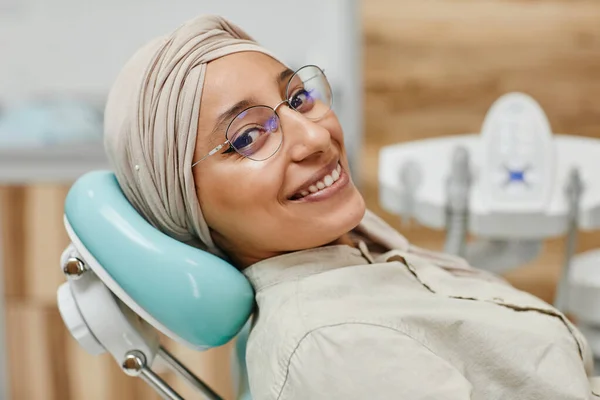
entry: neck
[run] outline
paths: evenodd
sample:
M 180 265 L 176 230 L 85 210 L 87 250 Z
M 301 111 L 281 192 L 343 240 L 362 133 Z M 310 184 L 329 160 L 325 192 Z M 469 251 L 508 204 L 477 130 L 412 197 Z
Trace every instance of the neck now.
M 342 236 L 334 241 L 324 246 L 335 245 L 347 245 L 351 247 L 356 247 L 355 243 L 352 239 L 349 233 L 347 233 Z
M 247 253 L 239 248 L 233 249 L 231 246 L 219 245 L 220 240 L 217 240 L 213 234 L 213 239 L 228 256 L 232 264 L 236 266 L 239 270 L 243 270 L 248 267 L 260 261 L 290 252 L 260 252 L 262 253 L 251 252 L 254 254 Z M 323 247 L 337 245 L 346 245 L 352 247 L 357 247 L 350 234 L 346 233 L 337 239 L 324 245 L 318 247 Z

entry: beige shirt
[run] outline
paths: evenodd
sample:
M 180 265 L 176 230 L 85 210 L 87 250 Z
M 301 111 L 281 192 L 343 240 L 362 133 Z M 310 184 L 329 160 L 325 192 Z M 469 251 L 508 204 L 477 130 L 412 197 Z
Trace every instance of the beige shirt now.
M 248 343 L 247 358 L 251 391 L 254 400 L 371 400 L 396 399 L 419 400 L 493 400 L 497 399 L 576 400 L 600 398 L 600 394 L 594 394 L 587 377 L 593 368 L 590 351 L 582 335 L 562 314 L 538 298 L 515 289 L 499 278 L 470 267 L 461 259 L 425 251 L 410 245 L 403 236 L 368 211 L 360 226 L 355 230 L 362 238 L 358 248 L 343 245 L 323 247 L 280 256 L 257 263 L 244 271 L 255 287 L 258 312 Z

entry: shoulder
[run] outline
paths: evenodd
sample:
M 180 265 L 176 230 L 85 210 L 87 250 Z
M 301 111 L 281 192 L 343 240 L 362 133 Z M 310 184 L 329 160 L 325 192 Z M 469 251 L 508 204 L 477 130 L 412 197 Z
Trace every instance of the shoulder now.
M 403 331 L 394 327 L 365 322 L 346 322 L 338 324 L 319 327 L 308 332 L 298 342 L 282 367 L 285 367 L 285 381 L 275 390 L 279 393 L 275 399 L 296 399 L 315 398 L 320 393 L 328 393 L 329 397 L 337 399 L 392 398 L 402 394 L 410 398 L 416 399 L 443 393 L 447 394 L 456 393 L 467 395 L 470 391 L 470 385 L 455 367 L 434 353 L 429 347 L 413 338 Z M 434 389 L 431 388 L 430 383 L 436 379 L 440 385 Z
M 298 382 L 297 375 L 314 368 L 331 356 L 336 360 L 340 360 L 340 352 L 335 357 L 334 352 L 354 348 L 369 351 L 374 355 L 374 344 L 389 342 L 390 337 L 400 336 L 406 337 L 408 342 L 412 341 L 401 329 L 370 321 L 352 321 L 348 314 L 326 302 L 321 305 L 321 311 L 317 312 L 303 300 L 302 290 L 298 290 L 299 293 L 289 297 L 274 310 L 269 307 L 260 314 L 250 335 L 247 350 L 247 360 L 251 392 L 259 399 L 277 399 L 291 376 L 293 382 Z M 301 368 L 298 364 L 298 359 L 306 362 Z M 296 288 L 289 286 L 288 290 L 296 292 Z

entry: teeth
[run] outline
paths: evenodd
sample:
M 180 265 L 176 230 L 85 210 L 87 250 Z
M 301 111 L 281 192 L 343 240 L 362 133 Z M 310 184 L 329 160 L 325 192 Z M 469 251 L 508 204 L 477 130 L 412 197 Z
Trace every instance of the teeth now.
M 339 162 L 336 167 L 330 174 L 325 176 L 321 181 L 319 181 L 308 187 L 308 190 L 304 190 L 300 192 L 300 197 L 304 197 L 312 193 L 315 193 L 330 186 L 340 178 L 341 171 L 341 167 Z

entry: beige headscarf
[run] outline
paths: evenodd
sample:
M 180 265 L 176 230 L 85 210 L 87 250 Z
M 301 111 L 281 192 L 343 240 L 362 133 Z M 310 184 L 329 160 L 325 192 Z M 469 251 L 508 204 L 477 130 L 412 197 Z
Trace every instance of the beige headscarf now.
M 257 51 L 275 57 L 256 43 L 241 29 L 218 16 L 200 16 L 182 25 L 170 35 L 152 41 L 137 52 L 128 62 L 118 77 L 109 95 L 105 113 L 105 146 L 109 160 L 124 194 L 137 210 L 153 225 L 175 239 L 222 255 L 214 244 L 198 202 L 191 168 L 197 136 L 197 127 L 207 63 L 228 54 L 245 51 Z

